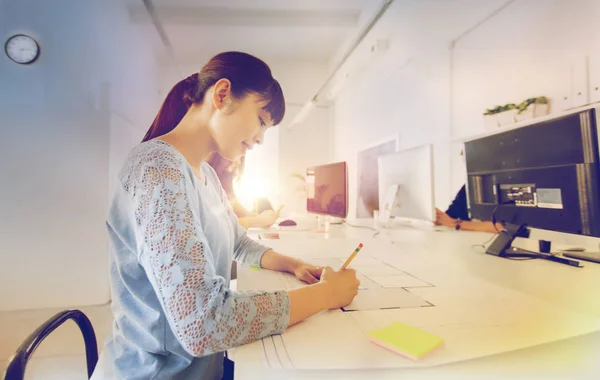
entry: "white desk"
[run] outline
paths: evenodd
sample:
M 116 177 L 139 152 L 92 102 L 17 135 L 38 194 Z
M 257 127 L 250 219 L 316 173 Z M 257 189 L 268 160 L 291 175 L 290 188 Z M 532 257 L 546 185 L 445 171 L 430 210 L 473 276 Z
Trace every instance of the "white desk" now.
M 513 261 L 484 254 L 482 248 L 472 247 L 490 239 L 490 234 L 464 232 L 423 230 L 410 227 L 382 232 L 375 236 L 373 231 L 345 226 L 332 226 L 328 235 L 302 231 L 281 231 L 281 239 L 261 241 L 284 253 L 302 257 L 307 261 L 336 257 L 346 257 L 361 240 L 366 245 L 360 255 L 376 257 L 436 286 L 432 288 L 414 288 L 409 290 L 434 303 L 436 310 L 417 308 L 360 311 L 347 313 L 337 310 L 322 313 L 288 329 L 283 335 L 252 343 L 231 352 L 236 364 L 236 378 L 288 378 L 293 379 L 342 378 L 352 379 L 409 377 L 414 378 L 484 377 L 490 370 L 495 375 L 518 375 L 523 378 L 531 378 L 532 371 L 547 378 L 552 373 L 562 378 L 594 373 L 594 367 L 600 370 L 594 355 L 600 352 L 600 319 L 600 264 L 588 263 L 581 269 L 543 260 Z M 366 340 L 366 331 L 389 324 L 396 319 L 420 327 L 444 337 L 446 344 L 444 349 L 420 362 L 412 362 L 374 345 Z M 239 289 L 282 287 L 284 282 L 265 280 L 277 274 L 240 268 Z M 532 242 L 520 241 L 519 245 L 529 249 Z

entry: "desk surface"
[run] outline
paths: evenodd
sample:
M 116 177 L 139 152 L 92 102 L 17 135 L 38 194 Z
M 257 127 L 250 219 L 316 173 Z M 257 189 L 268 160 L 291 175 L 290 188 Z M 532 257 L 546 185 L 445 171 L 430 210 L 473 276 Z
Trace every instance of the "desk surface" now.
M 536 371 L 546 374 L 550 370 L 565 374 L 575 371 L 592 371 L 596 362 L 586 354 L 600 351 L 599 334 L 594 332 L 600 330 L 600 264 L 586 263 L 584 268 L 576 268 L 544 260 L 513 261 L 484 254 L 484 249 L 476 246 L 490 239 L 491 234 L 412 227 L 403 227 L 378 233 L 368 229 L 333 225 L 327 234 L 301 230 L 280 231 L 281 239 L 261 241 L 277 250 L 310 261 L 348 255 L 361 240 L 366 245 L 360 255 L 378 258 L 423 280 L 435 284 L 435 288 L 414 288 L 409 290 L 435 304 L 435 313 L 422 308 L 360 311 L 345 313 L 339 310 L 324 312 L 288 329 L 282 336 L 267 338 L 232 351 L 239 378 L 253 378 L 259 371 L 263 377 L 282 378 L 321 378 L 325 377 L 364 378 L 374 377 L 397 378 L 399 374 L 430 377 L 453 375 L 467 371 L 479 378 L 483 371 L 501 368 L 503 373 L 515 374 Z M 446 349 L 422 362 L 411 362 L 369 343 L 365 337 L 368 330 L 388 324 L 395 320 L 400 320 L 438 334 L 446 339 Z M 239 289 L 265 288 L 263 280 L 273 273 L 241 270 L 238 285 Z M 531 249 L 535 241 L 522 240 L 518 245 Z M 437 367 L 416 370 L 409 367 Z M 280 360 L 268 362 L 270 356 Z M 549 359 L 552 365 L 541 365 Z M 253 373 L 251 377 L 245 377 L 243 373 Z M 596 339 L 585 337 L 591 333 Z M 275 281 L 275 287 L 284 283 Z M 565 357 L 567 348 L 571 356 Z

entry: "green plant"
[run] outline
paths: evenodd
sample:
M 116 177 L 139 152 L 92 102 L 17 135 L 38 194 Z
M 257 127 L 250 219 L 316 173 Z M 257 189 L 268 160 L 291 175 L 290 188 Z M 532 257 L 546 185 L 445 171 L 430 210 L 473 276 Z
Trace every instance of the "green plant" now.
M 526 110 L 531 104 L 548 104 L 548 99 L 544 96 L 529 98 L 517 105 L 512 103 L 501 106 L 497 106 L 490 109 L 486 109 L 483 115 L 492 115 L 511 110 L 516 109 L 518 110 L 517 114 L 520 114 Z
M 507 111 L 514 109 L 517 109 L 517 105 L 516 105 L 512 103 L 502 106 L 497 106 L 491 109 L 486 109 L 486 111 L 482 114 L 485 115 L 491 115 Z
M 526 110 L 531 104 L 548 104 L 548 100 L 545 96 L 541 96 L 539 97 L 535 97 L 527 99 L 520 103 L 517 108 L 518 110 L 518 114 L 520 114 Z

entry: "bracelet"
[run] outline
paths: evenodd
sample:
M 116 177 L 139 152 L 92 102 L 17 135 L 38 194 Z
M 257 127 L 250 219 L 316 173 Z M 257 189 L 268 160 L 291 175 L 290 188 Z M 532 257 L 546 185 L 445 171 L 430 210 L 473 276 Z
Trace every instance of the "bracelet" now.
M 455 221 L 455 228 L 456 230 L 460 230 L 461 229 L 461 225 L 462 221 L 460 218 L 457 218 Z

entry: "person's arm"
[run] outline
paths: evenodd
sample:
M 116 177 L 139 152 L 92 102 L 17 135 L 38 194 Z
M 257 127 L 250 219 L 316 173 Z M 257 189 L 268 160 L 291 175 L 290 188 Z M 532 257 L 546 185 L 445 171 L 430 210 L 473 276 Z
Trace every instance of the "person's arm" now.
M 262 268 L 294 274 L 297 278 L 311 284 L 318 282 L 321 274 L 321 268 L 316 267 L 306 263 L 301 260 L 278 253 L 248 237 L 246 230 L 239 222 L 231 207 L 227 203 L 225 194 L 223 192 L 223 200 L 225 205 L 228 209 L 235 233 L 236 239 L 234 250 L 234 259 L 238 261 Z
M 255 214 L 247 211 L 235 197 L 230 199 L 230 205 L 234 214 L 238 217 L 238 221 L 240 225 L 246 229 L 246 230 L 250 228 L 257 227 L 254 218 Z
M 228 287 L 225 279 L 215 273 L 215 265 L 208 238 L 204 233 L 197 214 L 198 207 L 191 206 L 196 194 L 191 179 L 186 176 L 178 159 L 161 156 L 160 162 L 144 163 L 134 170 L 135 184 L 128 185 L 135 211 L 135 222 L 142 240 L 140 244 L 143 248 L 139 256 L 139 261 L 148 277 L 165 313 L 169 326 L 180 343 L 189 354 L 198 357 L 222 351 L 251 342 L 269 335 L 282 333 L 287 327 L 290 320 L 290 297 L 286 291 L 233 293 Z
M 254 266 L 261 267 L 262 256 L 270 249 L 262 245 L 247 236 L 247 228 L 241 225 L 240 221 L 235 213 L 224 189 L 221 189 L 221 199 L 226 209 L 232 224 L 235 239 L 233 256 L 234 260 Z
M 279 216 L 279 212 L 274 210 L 268 210 L 259 214 L 247 211 L 235 197 L 229 199 L 229 202 L 232 210 L 238 219 L 239 224 L 245 229 L 254 228 L 268 228 L 274 224 Z
M 256 223 L 253 217 L 242 217 L 238 218 L 238 223 L 245 229 L 253 228 L 257 227 Z
M 358 287 L 360 282 L 356 277 L 356 272 L 352 269 L 336 272 L 332 268 L 328 267 L 324 269 L 319 283 L 294 290 L 288 292 L 290 299 L 291 307 L 289 325 L 292 325 L 305 319 L 326 309 L 333 309 L 346 306 L 351 303 L 354 298 L 358 293 Z
M 322 311 L 332 308 L 332 304 L 331 299 L 333 298 L 331 293 L 330 286 L 326 283 L 320 283 L 289 291 L 288 292 L 290 300 L 290 317 L 288 323 L 289 327 Z
M 249 217 L 258 215 L 256 213 L 248 211 L 239 201 L 237 198 L 233 197 L 228 199 L 230 199 L 230 204 L 233 211 L 239 219 L 240 218 Z
M 465 221 L 461 220 L 459 229 L 469 231 L 489 232 L 494 233 L 505 228 L 501 223 L 496 223 L 496 229 L 491 221 Z M 450 217 L 449 215 L 438 209 L 436 209 L 436 219 L 435 224 L 440 225 L 456 228 L 457 223 L 459 223 L 457 219 Z
M 270 227 L 276 222 L 280 215 L 280 211 L 270 210 L 266 210 L 259 214 L 238 218 L 239 222 L 246 230 L 249 228 L 261 228 L 265 229 Z
M 264 229 L 268 228 L 274 224 L 278 217 L 274 215 L 252 215 L 250 216 L 239 217 L 238 220 L 239 224 L 245 229 L 254 228 L 260 228 Z
M 504 229 L 504 226 L 500 223 L 496 223 L 496 228 L 491 221 L 476 221 L 470 220 L 472 221 L 460 221 L 460 229 L 467 231 L 473 231 L 486 232 L 495 233 Z
M 284 255 L 278 253 L 271 249 L 269 249 L 262 255 L 260 263 L 262 268 L 271 270 L 291 273 L 293 274 L 296 268 L 302 263 L 300 260 Z
M 236 233 L 236 243 L 234 249 L 234 257 L 236 261 L 240 261 L 266 269 L 291 273 L 300 279 L 312 285 L 293 290 L 287 292 L 290 302 L 288 326 L 299 322 L 326 309 L 338 308 L 348 305 L 358 293 L 359 281 L 354 270 L 345 270 L 337 273 L 330 268 L 322 269 L 306 263 L 298 259 L 280 254 L 256 242 L 247 236 L 246 230 L 237 222 L 237 218 L 230 206 L 228 208 Z M 227 208 L 226 196 L 223 192 L 223 199 Z
M 309 284 L 317 283 L 321 276 L 322 268 L 309 264 L 301 260 L 275 252 L 274 250 L 268 250 L 261 256 L 261 268 L 290 273 L 294 275 L 299 279 Z

